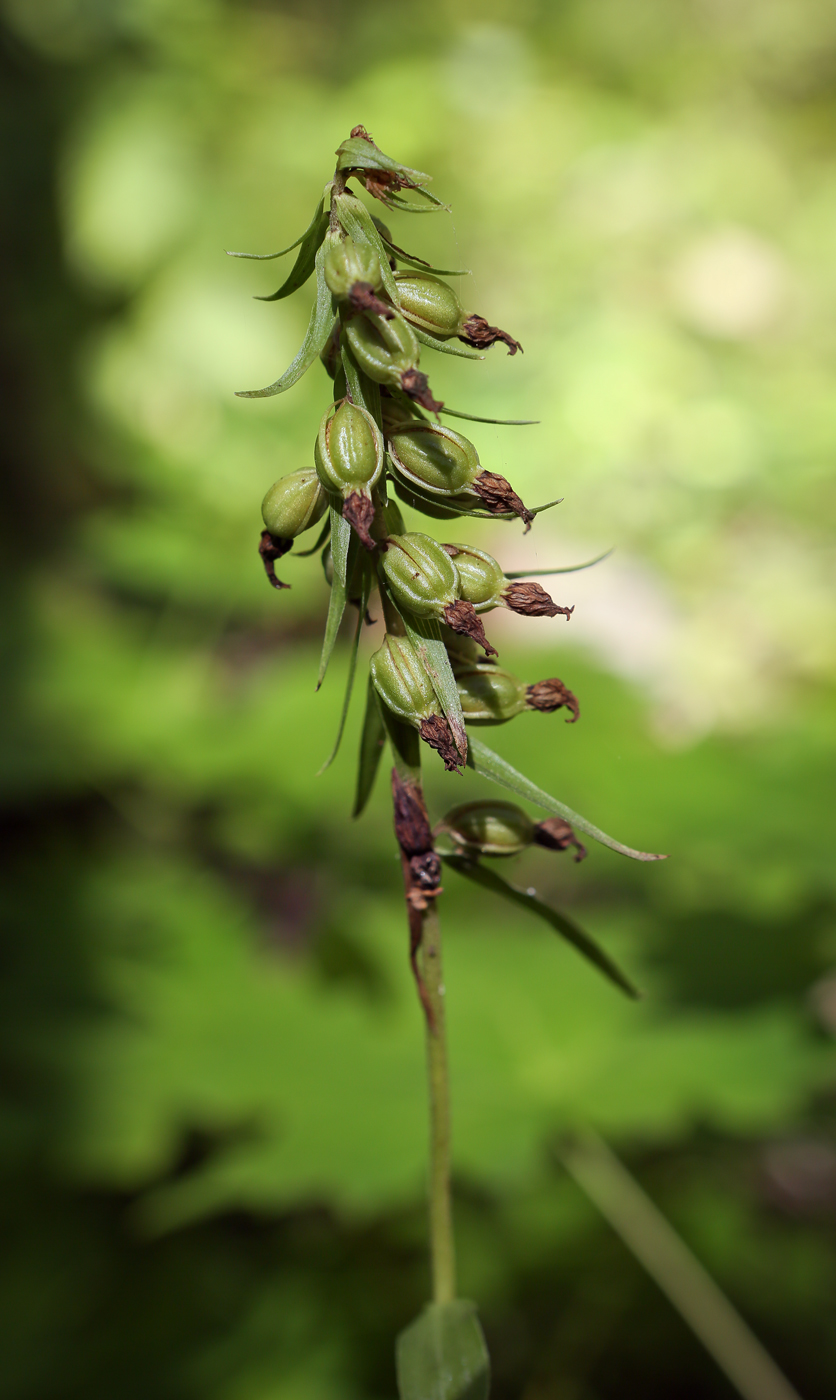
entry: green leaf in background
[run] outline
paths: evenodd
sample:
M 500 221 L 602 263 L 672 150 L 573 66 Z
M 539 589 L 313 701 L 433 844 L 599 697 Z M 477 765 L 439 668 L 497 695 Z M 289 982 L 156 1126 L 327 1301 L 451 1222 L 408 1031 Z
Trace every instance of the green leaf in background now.
M 614 547 L 590 560 L 574 566 L 563 566 L 546 569 L 506 572 L 504 576 L 510 580 L 548 576 L 585 570 L 601 562 L 613 554 Z
M 485 355 L 469 348 L 454 338 L 444 339 L 431 335 L 421 328 L 410 322 L 413 331 L 420 344 L 444 354 L 472 360 L 485 360 Z
M 375 688 L 369 676 L 367 687 L 366 707 L 361 737 L 356 789 L 352 817 L 357 819 L 364 810 L 373 789 L 379 767 L 386 735 L 386 732 Z
M 320 199 L 315 215 L 304 237 L 295 263 L 288 277 L 279 289 L 271 295 L 258 296 L 254 299 L 268 302 L 278 301 L 290 295 L 301 287 L 315 270 L 316 254 L 325 237 L 329 224 L 329 214 L 324 208 Z
M 446 1303 L 428 1305 L 417 1319 L 399 1334 L 396 1347 L 397 1380 L 400 1400 L 487 1400 L 490 1383 L 490 1362 L 475 1304 L 464 1299 Z
M 316 254 L 315 264 L 316 274 L 316 296 L 309 323 L 302 346 L 286 372 L 272 384 L 262 389 L 253 391 L 235 391 L 238 398 L 259 398 L 270 397 L 287 391 L 302 377 L 323 349 L 334 323 L 334 317 L 331 294 L 324 279 L 324 259 L 328 245 L 326 240 L 320 246 Z
M 471 735 L 468 759 L 468 764 L 478 773 L 552 813 L 562 816 L 573 826 L 583 831 L 597 841 L 619 853 L 639 861 L 649 862 L 667 859 L 667 855 L 641 852 L 616 841 L 563 803 L 546 793 L 488 747 Z
M 356 542 L 353 537 L 350 524 L 335 507 L 329 508 L 331 524 L 331 549 L 334 570 L 316 690 L 321 687 L 336 640 L 347 601 L 347 580 L 349 576 L 349 563 L 356 551 Z
M 479 862 L 470 861 L 461 855 L 440 850 L 444 863 L 459 874 L 540 917 L 601 971 L 611 981 L 633 999 L 639 999 L 642 995 L 605 951 L 571 919 L 539 900 L 533 890 L 522 890 L 512 885 L 495 871 Z

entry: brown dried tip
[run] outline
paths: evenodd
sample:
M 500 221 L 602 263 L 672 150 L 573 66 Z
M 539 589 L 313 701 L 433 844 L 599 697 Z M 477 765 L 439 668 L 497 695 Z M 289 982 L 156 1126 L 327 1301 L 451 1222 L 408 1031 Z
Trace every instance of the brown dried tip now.
M 486 655 L 498 656 L 498 652 L 488 641 L 485 634 L 483 625 L 472 604 L 464 600 L 459 600 L 446 607 L 443 614 L 444 620 L 453 631 L 471 638 L 484 649 Z
M 372 137 L 368 133 L 363 125 L 357 125 L 350 130 L 350 138 L 361 138 L 373 145 L 375 144 Z
M 575 608 L 556 605 L 541 585 L 535 582 L 511 581 L 502 594 L 503 600 L 510 609 L 520 614 L 531 616 L 549 616 L 564 615 L 568 621 Z
M 566 723 L 576 723 L 579 717 L 579 703 L 576 697 L 561 680 L 555 677 L 541 681 L 527 687 L 526 694 L 527 708 L 549 713 L 553 712 L 565 706 L 571 710 L 573 718 L 567 719 Z
M 428 745 L 437 751 L 443 760 L 446 771 L 459 771 L 462 761 L 447 720 L 441 715 L 435 714 L 422 721 L 419 727 L 419 735 Z
M 427 375 L 414 368 L 401 372 L 401 386 L 406 395 L 430 412 L 438 414 L 444 406 L 443 402 L 435 400 L 431 392 Z
M 506 332 L 497 327 L 490 326 L 486 320 L 480 316 L 474 314 L 470 316 L 464 324 L 458 338 L 465 343 L 476 348 L 487 348 L 499 341 L 505 343 L 508 348 L 509 355 L 514 355 L 517 350 L 523 353 L 523 346 Z
M 577 864 L 587 856 L 587 850 L 579 841 L 575 835 L 571 826 L 564 819 L 557 817 L 552 817 L 538 824 L 535 829 L 534 842 L 546 848 L 557 851 L 563 851 L 573 845 L 576 849 L 576 853 L 573 858 Z
M 349 293 L 349 302 L 354 312 L 371 311 L 376 313 L 386 319 L 393 319 L 395 315 L 394 309 L 378 297 L 375 293 L 372 284 L 362 281 L 357 281 L 352 286 Z
M 370 497 L 356 491 L 349 494 L 343 503 L 342 512 L 343 518 L 347 519 L 357 534 L 365 548 L 370 551 L 374 550 L 375 543 L 370 534 L 370 528 L 374 520 L 375 510 L 374 505 Z
M 487 509 L 494 514 L 502 514 L 510 511 L 521 517 L 525 523 L 525 534 L 529 530 L 534 517 L 503 476 L 484 470 L 472 482 L 472 488 L 483 500 Z
M 269 531 L 263 530 L 260 536 L 258 551 L 263 563 L 268 580 L 277 589 L 283 589 L 292 587 L 277 578 L 274 568 L 274 563 L 291 549 L 293 540 L 271 535 Z
M 424 894 L 424 908 L 427 900 L 440 892 L 441 861 L 433 849 L 433 838 L 426 810 L 420 790 L 413 783 L 402 781 L 394 768 L 392 774 L 392 785 L 395 834 L 402 851 L 407 860 L 414 885 Z

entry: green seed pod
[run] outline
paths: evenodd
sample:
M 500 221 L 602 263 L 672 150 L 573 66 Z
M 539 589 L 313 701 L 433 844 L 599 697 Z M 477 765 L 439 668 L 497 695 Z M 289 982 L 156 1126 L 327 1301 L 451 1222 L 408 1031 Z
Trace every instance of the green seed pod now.
M 506 722 L 526 709 L 526 685 L 516 677 L 499 667 L 456 668 L 456 679 L 464 717 L 467 723 L 492 725 Z
M 444 425 L 421 421 L 399 424 L 388 436 L 387 446 L 394 468 L 407 486 L 412 485 L 421 492 L 440 497 L 454 496 L 467 491 L 482 469 L 475 446 L 465 437 Z
M 457 771 L 462 763 L 447 721 L 439 712 L 439 704 L 426 668 L 409 640 L 387 633 L 379 650 L 371 657 L 370 672 L 373 685 L 385 705 L 396 717 L 417 729 L 422 739 L 439 752 L 448 771 Z
M 449 555 L 443 547 L 426 534 L 414 532 L 388 538 L 380 564 L 381 571 L 399 608 L 418 617 L 443 619 L 453 631 L 469 636 L 489 654 L 497 654 L 485 636 L 484 629 L 472 606 L 457 596 L 458 582 L 456 572 Z
M 432 274 L 415 271 L 395 272 L 401 311 L 408 321 L 429 333 L 444 339 L 459 335 L 467 319 L 467 314 L 456 292 L 451 286 Z
M 345 401 L 332 407 L 323 416 L 315 446 L 315 461 L 317 474 L 326 490 L 345 497 L 353 491 L 370 489 L 379 479 L 383 470 L 384 454 L 383 439 L 371 415 L 359 405 Z
M 353 285 L 357 283 L 365 284 L 375 293 L 382 288 L 382 276 L 379 258 L 375 250 L 368 244 L 358 243 L 348 235 L 343 241 L 332 246 L 325 257 L 323 270 L 326 283 L 333 296 L 339 301 L 349 300 Z
M 535 825 L 525 812 L 515 804 L 501 801 L 481 800 L 460 805 L 450 810 L 442 820 L 439 830 L 447 834 L 455 844 L 468 854 L 504 857 L 516 855 L 534 843 L 536 830 Z
M 496 560 L 487 553 L 468 545 L 450 544 L 445 547 L 452 557 L 459 581 L 459 596 L 472 603 L 477 612 L 490 610 L 502 602 L 502 591 L 507 584 L 503 570 Z
M 401 387 L 402 374 L 417 367 L 420 355 L 419 344 L 412 330 L 403 318 L 398 315 L 388 318 L 372 312 L 354 317 L 344 325 L 343 333 L 361 370 L 375 382 L 397 388 Z
M 277 481 L 267 492 L 262 503 L 262 514 L 265 526 L 271 535 L 281 539 L 293 539 L 319 521 L 327 509 L 328 499 L 316 472 L 310 468 L 289 474 Z

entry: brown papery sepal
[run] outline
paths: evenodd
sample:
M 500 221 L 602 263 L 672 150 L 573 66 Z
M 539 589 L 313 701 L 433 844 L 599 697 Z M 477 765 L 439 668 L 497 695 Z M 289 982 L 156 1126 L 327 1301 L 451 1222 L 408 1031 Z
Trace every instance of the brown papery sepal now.
M 275 589 L 288 589 L 292 586 L 285 583 L 276 577 L 274 566 L 276 560 L 284 556 L 292 548 L 293 540 L 271 535 L 269 531 L 265 530 L 261 532 L 258 551 L 263 563 L 268 580 Z
M 379 298 L 376 294 L 372 285 L 368 282 L 358 281 L 351 286 L 348 299 L 352 310 L 356 313 L 367 311 L 371 311 L 388 320 L 393 319 L 396 313 L 393 308 Z
M 568 620 L 574 610 L 574 606 L 568 607 L 556 605 L 542 586 L 535 582 L 526 582 L 512 581 L 502 593 L 503 600 L 510 609 L 522 615 L 552 617 L 563 614 Z
M 538 824 L 535 829 L 534 839 L 535 843 L 552 850 L 559 851 L 565 850 L 571 846 L 576 848 L 576 853 L 573 858 L 577 864 L 587 856 L 587 850 L 578 840 L 571 826 L 564 819 L 557 817 L 552 817 Z
M 464 324 L 458 338 L 465 343 L 476 348 L 487 348 L 500 341 L 507 345 L 509 355 L 513 355 L 518 351 L 523 352 L 523 346 L 502 329 L 492 326 L 481 316 L 475 314 L 470 316 Z
M 559 678 L 553 677 L 526 687 L 526 704 L 527 708 L 549 713 L 563 707 L 570 708 L 573 718 L 567 719 L 566 723 L 575 723 L 579 717 L 579 703 L 576 697 Z
M 375 542 L 371 536 L 370 531 L 375 515 L 375 510 L 373 502 L 370 497 L 359 492 L 352 492 L 344 501 L 342 509 L 342 515 L 350 524 L 367 550 L 372 551 L 375 547 Z
M 427 375 L 419 370 L 413 368 L 405 371 L 401 374 L 401 387 L 408 397 L 430 412 L 438 414 L 444 406 L 443 401 L 436 401 L 431 392 Z
M 483 469 L 472 483 L 472 488 L 480 497 L 491 514 L 501 514 L 511 511 L 525 521 L 525 534 L 529 530 L 534 517 L 505 478 L 498 474 Z
M 489 642 L 486 637 L 483 625 L 472 604 L 464 600 L 459 600 L 446 607 L 443 614 L 444 621 L 455 632 L 471 638 L 480 645 L 488 656 L 497 656 L 498 652 Z
M 445 771 L 460 771 L 462 760 L 453 738 L 452 732 L 446 719 L 442 715 L 434 714 L 422 721 L 419 727 L 419 734 L 422 740 L 438 752 L 444 763 Z

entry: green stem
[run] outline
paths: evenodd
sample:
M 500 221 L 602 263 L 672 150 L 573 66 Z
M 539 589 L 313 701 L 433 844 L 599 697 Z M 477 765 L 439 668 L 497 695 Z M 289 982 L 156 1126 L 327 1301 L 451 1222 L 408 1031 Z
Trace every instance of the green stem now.
M 433 1013 L 434 1027 L 427 1023 L 427 1053 L 430 1117 L 430 1198 L 429 1203 L 431 1259 L 434 1303 L 447 1303 L 456 1297 L 455 1262 L 450 1181 L 450 1129 L 449 1088 L 442 971 L 440 926 L 437 908 L 433 900 L 423 915 L 422 972 Z

